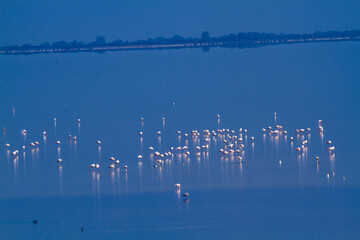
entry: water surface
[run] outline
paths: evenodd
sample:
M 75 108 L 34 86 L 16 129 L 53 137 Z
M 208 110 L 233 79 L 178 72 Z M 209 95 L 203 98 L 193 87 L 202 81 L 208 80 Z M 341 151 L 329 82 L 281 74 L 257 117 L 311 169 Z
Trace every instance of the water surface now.
M 0 236 L 5 239 L 21 239 L 26 235 L 27 239 L 110 239 L 114 238 L 143 239 L 189 238 L 194 239 L 244 238 L 251 239 L 353 239 L 359 236 L 359 187 L 360 183 L 358 158 L 359 110 L 360 44 L 353 42 L 339 43 L 305 44 L 239 50 L 213 49 L 209 52 L 189 49 L 162 51 L 147 51 L 18 56 L 0 56 L 0 124 L 7 129 L 1 136 L 0 201 Z M 200 159 L 195 156 L 195 146 L 205 144 L 202 134 L 196 142 L 191 136 L 185 138 L 183 134 L 195 130 L 233 129 L 240 138 L 239 128 L 247 129 L 247 133 L 241 133 L 244 143 L 243 165 L 231 158 L 225 158 L 217 151 L 224 147 L 223 138 L 210 136 L 209 150 L 201 152 Z M 154 161 L 147 149 L 150 145 L 160 152 L 188 144 L 190 153 L 189 159 L 176 154 L 159 167 L 154 167 Z M 275 125 L 274 112 L 277 112 L 276 124 L 283 125 L 288 134 L 275 137 L 263 133 L 262 128 Z M 293 150 L 305 140 L 309 142 L 306 153 L 299 155 Z M 120 160 L 120 167 L 111 171 L 108 167 L 110 155 Z M 88 166 L 92 163 L 99 163 L 102 167 L 94 173 Z M 296 136 L 295 129 L 311 128 L 310 132 Z M 319 119 L 323 120 L 324 132 L 320 134 L 316 126 Z M 333 155 L 327 152 L 329 139 L 336 148 Z M 29 150 L 29 142 L 39 141 L 39 148 Z M 19 148 L 19 157 L 14 161 L 9 153 Z M 78 137 L 76 143 L 68 141 L 68 134 Z M 174 183 L 181 183 L 181 193 L 175 191 Z M 185 192 L 191 193 L 186 201 L 180 195 Z M 140 165 L 137 157 L 140 153 L 144 156 Z M 59 157 L 63 160 L 60 168 L 56 162 Z M 11 144 L 9 152 L 3 146 L 7 143 Z M 129 167 L 126 175 L 124 168 L 125 163 Z M 43 131 L 47 131 L 47 138 L 43 139 Z M 54 143 L 61 140 L 60 149 Z M 20 149 L 23 144 L 27 147 L 24 152 Z M 251 135 L 255 137 L 254 145 L 250 139 Z M 32 224 L 33 219 L 38 219 L 38 224 Z M 180 138 L 176 133 L 179 129 L 182 133 Z M 144 134 L 142 139 L 138 134 L 141 130 Z M 155 134 L 161 130 L 161 139 Z M 101 139 L 101 148 L 95 143 Z M 28 134 L 20 134 L 24 128 Z M 319 155 L 319 164 L 314 160 Z M 294 136 L 293 144 L 288 140 Z

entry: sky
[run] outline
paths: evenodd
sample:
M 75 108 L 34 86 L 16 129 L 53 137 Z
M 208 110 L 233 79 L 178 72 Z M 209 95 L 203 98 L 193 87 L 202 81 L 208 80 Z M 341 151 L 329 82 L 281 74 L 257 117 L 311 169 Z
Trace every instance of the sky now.
M 234 0 L 224 0 L 220 1 L 208 0 L 103 0 L 64 0 L 60 1 L 44 0 L 31 1 L 27 0 L 0 0 L 0 46 L 26 44 L 39 44 L 46 41 L 51 42 L 63 40 L 68 41 L 77 40 L 87 42 L 94 40 L 98 36 L 103 36 L 109 41 L 118 39 L 129 40 L 145 39 L 151 37 L 164 36 L 168 37 L 177 34 L 184 36 L 200 36 L 202 31 L 209 31 L 212 36 L 244 31 L 286 33 L 301 33 L 319 31 L 360 29 L 360 1 L 354 0 L 339 1 L 329 0 L 302 1 L 284 0 L 267 1 L 251 0 L 238 1 Z

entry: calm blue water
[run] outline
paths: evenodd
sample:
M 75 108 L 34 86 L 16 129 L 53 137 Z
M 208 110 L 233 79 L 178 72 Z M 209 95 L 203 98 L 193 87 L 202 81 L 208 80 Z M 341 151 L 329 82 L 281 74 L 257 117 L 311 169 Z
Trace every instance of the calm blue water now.
M 92 239 L 220 239 L 356 239 L 360 236 L 359 177 L 360 163 L 358 159 L 360 104 L 360 47 L 359 43 L 347 42 L 277 46 L 244 50 L 212 49 L 208 53 L 197 50 L 140 51 L 19 56 L 0 56 L 0 126 L 7 129 L 1 134 L 0 201 L 0 239 Z M 190 130 L 204 130 L 231 129 L 239 137 L 240 127 L 249 131 L 241 135 L 244 144 L 243 165 L 234 158 L 225 158 L 217 151 L 224 146 L 224 136 L 210 136 L 209 149 L 196 158 L 194 146 L 205 144 L 203 134 L 195 141 L 190 134 Z M 189 159 L 176 153 L 159 167 L 154 168 L 154 158 L 148 150 L 149 145 L 162 153 L 172 147 L 189 146 Z M 263 133 L 262 128 L 275 125 L 274 112 L 277 112 L 276 124 L 283 125 L 288 134 L 275 137 Z M 112 170 L 108 168 L 110 155 L 120 160 L 120 167 Z M 303 140 L 309 140 L 307 151 L 300 155 L 295 152 Z M 320 134 L 317 129 L 318 119 L 323 119 L 324 133 Z M 296 135 L 294 129 L 311 128 L 310 132 Z M 327 150 L 329 139 L 336 148 L 331 156 Z M 98 171 L 92 171 L 88 166 L 98 162 L 101 166 Z M 10 152 L 19 149 L 19 157 L 13 161 Z M 38 149 L 30 150 L 29 143 L 39 141 Z M 183 192 L 191 193 L 187 201 L 180 196 Z M 181 183 L 181 193 L 175 190 L 174 183 Z M 69 134 L 78 138 L 76 142 L 67 140 Z M 63 160 L 60 166 L 55 162 L 60 156 Z M 3 146 L 7 143 L 11 144 L 8 152 Z M 138 162 L 138 154 L 143 155 L 142 163 Z M 162 132 L 160 139 L 156 134 L 157 130 Z M 141 131 L 145 132 L 142 138 L 137 134 Z M 125 163 L 129 167 L 126 174 L 124 169 Z M 254 145 L 250 139 L 251 135 L 255 137 Z M 315 160 L 316 155 L 320 157 L 318 165 Z M 179 129 L 182 133 L 180 138 L 176 133 Z M 101 139 L 101 148 L 95 143 Z M 54 143 L 61 140 L 60 148 Z M 47 137 L 43 138 L 43 131 L 47 131 Z M 20 134 L 24 128 L 28 134 Z M 293 144 L 288 140 L 294 136 Z M 38 218 L 38 224 L 31 223 Z

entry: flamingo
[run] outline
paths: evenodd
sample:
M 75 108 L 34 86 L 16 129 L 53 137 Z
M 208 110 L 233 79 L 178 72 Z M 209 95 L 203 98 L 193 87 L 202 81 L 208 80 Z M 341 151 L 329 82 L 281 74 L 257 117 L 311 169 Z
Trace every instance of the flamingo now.
M 182 194 L 183 197 L 187 199 L 190 195 L 187 191 L 186 193 Z

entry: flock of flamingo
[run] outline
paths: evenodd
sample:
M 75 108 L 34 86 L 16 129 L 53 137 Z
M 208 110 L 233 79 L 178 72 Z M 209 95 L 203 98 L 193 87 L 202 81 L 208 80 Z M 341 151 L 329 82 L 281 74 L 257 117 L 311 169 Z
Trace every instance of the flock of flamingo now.
M 209 151 L 210 143 L 213 139 L 221 142 L 220 148 L 218 150 L 221 159 L 229 159 L 238 162 L 238 164 L 243 164 L 247 163 L 244 159 L 245 153 L 245 145 L 247 142 L 247 129 L 240 128 L 239 130 L 222 129 L 212 130 L 201 130 L 203 131 L 193 130 L 188 133 L 182 133 L 180 130 L 176 132 L 178 138 L 184 137 L 186 139 L 191 138 L 194 143 L 194 153 L 196 158 L 200 158 L 202 153 Z M 156 151 L 154 147 L 150 146 L 148 148 L 150 158 L 153 162 L 153 167 L 161 167 L 164 162 L 169 161 L 176 155 L 182 156 L 184 160 L 189 159 L 190 151 L 186 140 L 185 146 L 170 147 L 168 151 L 162 152 Z M 278 136 L 283 135 L 286 139 L 288 133 L 283 126 L 274 124 L 276 125 L 274 127 L 270 126 L 262 129 L 263 134 L 268 134 L 271 136 Z M 4 147 L 7 152 L 11 154 L 14 161 L 18 161 L 19 150 L 10 151 L 11 146 L 10 143 L 6 143 Z M 307 151 L 308 140 L 302 140 L 300 146 L 294 150 L 299 154 L 301 154 Z M 115 159 L 115 157 L 111 156 L 109 158 L 110 163 L 108 166 L 111 170 L 115 168 L 120 168 L 120 160 Z M 312 130 L 309 128 L 295 129 L 295 135 L 301 135 L 305 133 L 308 133 Z M 325 143 L 328 145 L 327 149 L 331 155 L 334 154 L 335 147 L 330 140 Z M 39 148 L 39 141 L 34 141 L 29 144 L 29 149 L 34 149 Z M 101 167 L 99 163 L 93 163 L 89 166 L 93 171 L 97 171 Z M 318 130 L 320 134 L 324 131 L 322 120 L 318 120 Z M 69 141 L 76 141 L 78 137 L 70 135 L 68 137 Z M 177 191 L 181 190 L 181 183 L 175 183 L 174 185 Z M 60 167 L 63 160 L 59 157 L 56 161 Z M 58 140 L 54 142 L 59 148 L 62 143 Z M 255 139 L 252 135 L 250 138 L 251 144 L 254 144 Z M 123 167 L 126 175 L 129 166 L 125 165 Z M 189 197 L 189 193 L 187 192 L 181 195 L 185 198 Z M 103 143 L 99 140 L 95 142 L 99 147 Z M 22 130 L 20 134 L 27 135 L 27 130 Z M 138 161 L 141 162 L 143 157 L 142 155 L 138 155 Z M 143 132 L 138 132 L 141 139 L 143 138 L 144 134 Z M 289 136 L 290 143 L 293 144 L 294 138 Z M 162 133 L 159 131 L 155 134 L 160 138 Z M 21 151 L 26 151 L 26 146 L 21 146 Z M 44 140 L 47 136 L 47 132 L 43 132 Z M 319 157 L 315 156 L 315 161 L 319 162 Z M 7 132 L 5 127 L 2 129 L 4 134 Z M 220 115 L 217 115 L 218 124 L 220 120 Z M 80 124 L 81 119 L 76 119 L 77 123 Z M 326 173 L 326 177 L 330 178 L 330 173 Z M 141 123 L 144 124 L 144 118 L 141 118 Z M 276 113 L 274 113 L 275 124 L 276 122 Z M 165 118 L 162 118 L 163 124 L 165 124 Z M 279 160 L 279 164 L 281 165 L 283 161 Z M 53 119 L 56 126 L 56 118 Z M 335 171 L 331 174 L 335 176 Z M 344 175 L 342 180 L 345 180 Z

